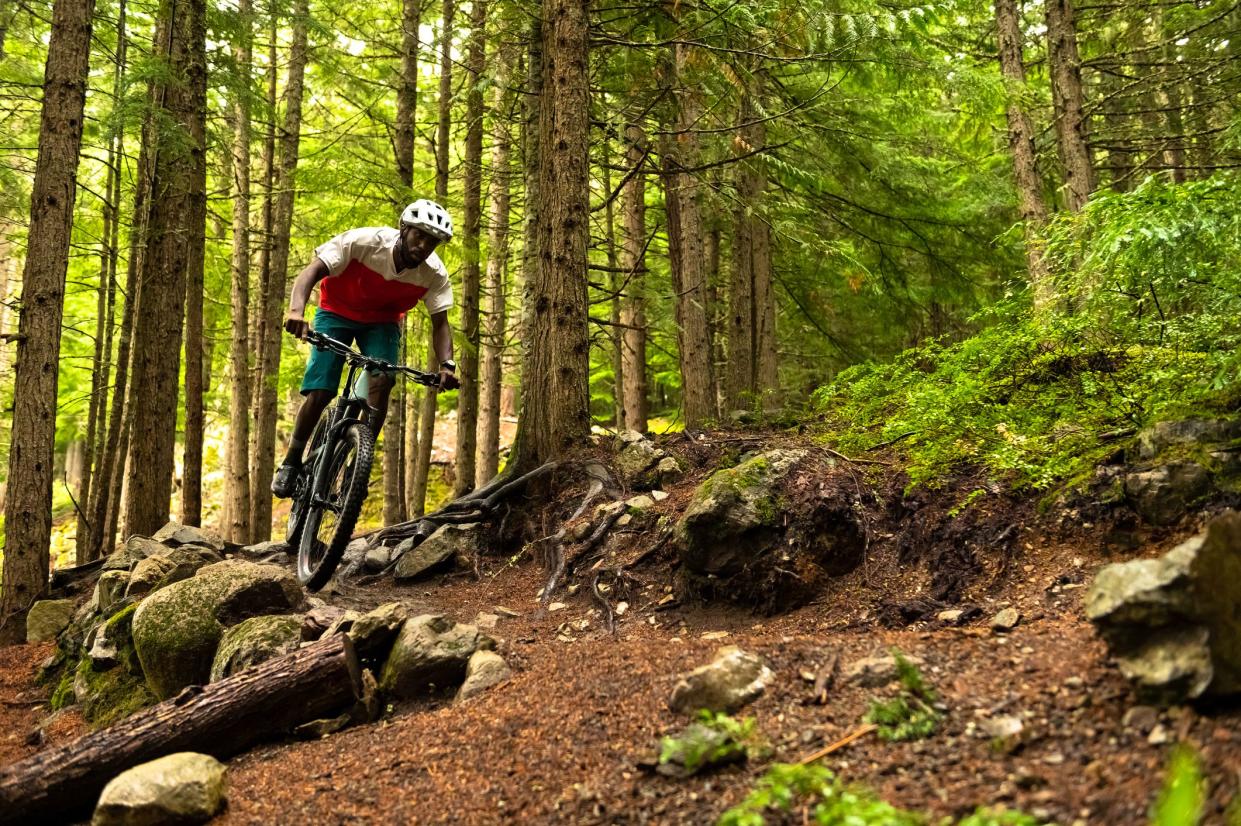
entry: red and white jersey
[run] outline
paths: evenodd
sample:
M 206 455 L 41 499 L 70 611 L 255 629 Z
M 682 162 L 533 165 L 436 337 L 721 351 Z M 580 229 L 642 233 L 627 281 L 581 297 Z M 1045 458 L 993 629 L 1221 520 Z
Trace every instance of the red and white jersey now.
M 396 322 L 421 299 L 430 315 L 445 311 L 453 306 L 453 294 L 447 271 L 441 260 L 433 252 L 420 266 L 396 272 L 393 252 L 400 242 L 398 230 L 388 227 L 365 227 L 347 231 L 333 238 L 316 249 L 315 254 L 328 268 L 329 276 L 320 282 L 319 308 L 361 323 L 383 323 Z

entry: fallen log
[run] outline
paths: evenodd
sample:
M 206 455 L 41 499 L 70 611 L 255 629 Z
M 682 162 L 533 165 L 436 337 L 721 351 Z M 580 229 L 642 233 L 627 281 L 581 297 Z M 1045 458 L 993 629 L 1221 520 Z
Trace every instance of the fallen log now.
M 192 686 L 160 704 L 134 714 L 120 722 L 57 747 L 46 749 L 20 762 L 0 768 L 0 824 L 47 822 L 90 813 L 105 785 L 122 771 L 165 755 L 185 751 L 205 753 L 222 759 L 238 753 L 263 738 L 285 734 L 300 723 L 328 716 L 362 696 L 362 678 L 357 656 L 348 635 L 338 634 L 207 686 Z

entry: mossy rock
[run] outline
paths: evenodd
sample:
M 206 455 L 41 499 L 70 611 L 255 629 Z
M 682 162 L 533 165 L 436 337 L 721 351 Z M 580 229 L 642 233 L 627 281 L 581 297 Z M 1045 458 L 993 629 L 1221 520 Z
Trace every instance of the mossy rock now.
M 75 704 L 80 708 L 83 717 L 91 726 L 100 727 L 109 725 L 154 702 L 155 698 L 148 688 L 132 640 L 132 623 L 137 603 L 126 605 L 94 629 L 91 636 L 94 641 L 104 638 L 115 653 L 102 664 L 88 654 L 67 662 L 51 700 L 51 709 L 56 710 Z
M 733 467 L 717 471 L 705 480 L 695 492 L 693 499 L 675 529 L 682 561 L 688 570 L 698 575 L 729 576 L 738 573 L 753 559 L 778 542 L 782 528 L 781 483 L 807 454 L 803 450 L 773 450 L 752 457 Z
M 457 623 L 441 615 L 421 615 L 407 620 L 402 627 L 383 667 L 379 682 L 384 694 L 401 699 L 412 699 L 435 688 L 439 690 L 460 685 L 465 677 L 468 662 L 476 650 L 494 648 L 494 641 L 479 632 L 476 626 Z
M 254 616 L 302 611 L 305 606 L 304 594 L 295 579 L 282 568 L 239 560 L 229 560 L 204 567 L 194 576 L 156 592 L 141 603 L 134 617 L 134 643 L 150 688 L 160 699 L 166 699 L 188 685 L 203 684 L 208 681 L 217 647 L 226 629 Z
M 302 615 L 267 615 L 250 618 L 226 630 L 221 639 L 211 667 L 210 681 L 215 682 L 273 658 L 297 650 L 301 640 Z

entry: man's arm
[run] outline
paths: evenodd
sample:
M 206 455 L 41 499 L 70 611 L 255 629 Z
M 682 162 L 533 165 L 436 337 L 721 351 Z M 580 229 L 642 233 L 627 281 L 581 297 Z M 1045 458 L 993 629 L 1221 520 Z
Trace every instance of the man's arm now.
M 448 311 L 431 314 L 433 347 L 438 361 L 441 365 L 445 362 L 452 360 L 453 352 L 452 331 L 448 319 Z M 454 372 L 439 367 L 440 386 L 444 389 L 454 389 L 460 386 Z
M 289 308 L 284 321 L 284 330 L 303 340 L 309 330 L 309 324 L 304 318 L 305 307 L 315 286 L 330 274 L 327 265 L 317 257 L 296 276 L 292 287 Z

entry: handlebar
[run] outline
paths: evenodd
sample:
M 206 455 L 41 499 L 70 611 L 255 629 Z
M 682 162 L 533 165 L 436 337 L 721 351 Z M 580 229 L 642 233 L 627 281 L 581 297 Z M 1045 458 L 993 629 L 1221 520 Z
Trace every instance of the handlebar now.
M 373 370 L 394 373 L 398 372 L 408 374 L 416 383 L 428 386 L 438 387 L 440 383 L 438 374 L 426 372 L 407 366 L 392 363 L 365 355 L 336 339 L 310 329 L 307 333 L 305 340 L 318 348 L 334 352 L 344 357 L 347 362 Z

